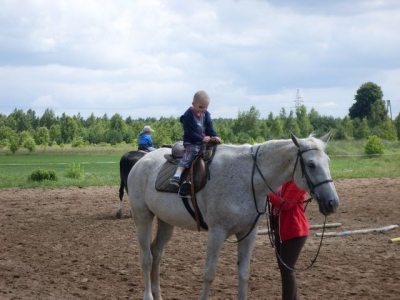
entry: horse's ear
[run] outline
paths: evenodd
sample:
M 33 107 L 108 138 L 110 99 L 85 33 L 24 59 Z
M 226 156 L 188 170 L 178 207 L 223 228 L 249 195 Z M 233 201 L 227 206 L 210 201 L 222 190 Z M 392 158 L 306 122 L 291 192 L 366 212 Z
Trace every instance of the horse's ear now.
M 331 135 L 331 131 L 329 132 L 320 138 L 324 143 L 327 143 L 329 140 Z
M 290 133 L 291 137 L 292 140 L 297 147 L 300 148 L 299 139 L 292 133 Z

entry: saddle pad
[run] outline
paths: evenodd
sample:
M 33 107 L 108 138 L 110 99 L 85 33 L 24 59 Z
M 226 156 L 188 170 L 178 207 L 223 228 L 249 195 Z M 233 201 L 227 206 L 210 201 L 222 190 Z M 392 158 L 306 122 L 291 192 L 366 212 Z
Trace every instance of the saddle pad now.
M 179 188 L 170 184 L 170 178 L 174 175 L 176 171 L 177 165 L 167 161 L 168 162 L 165 162 L 160 171 L 158 174 L 155 185 L 155 187 L 157 191 L 166 192 L 177 193 Z

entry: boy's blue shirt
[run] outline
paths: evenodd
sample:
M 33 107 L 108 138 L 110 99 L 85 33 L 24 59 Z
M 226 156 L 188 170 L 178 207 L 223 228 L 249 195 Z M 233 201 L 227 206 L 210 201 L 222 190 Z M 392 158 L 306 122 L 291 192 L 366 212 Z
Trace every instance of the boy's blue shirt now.
M 152 139 L 150 134 L 146 132 L 142 132 L 139 136 L 139 140 L 138 142 L 139 146 L 152 147 Z
M 183 125 L 184 132 L 183 141 L 184 143 L 197 144 L 202 144 L 203 138 L 204 137 L 197 132 L 197 124 L 193 113 L 190 107 L 180 118 L 180 121 Z M 205 135 L 213 137 L 214 136 L 218 136 L 214 129 L 213 126 L 210 113 L 207 111 L 204 112 L 204 117 Z

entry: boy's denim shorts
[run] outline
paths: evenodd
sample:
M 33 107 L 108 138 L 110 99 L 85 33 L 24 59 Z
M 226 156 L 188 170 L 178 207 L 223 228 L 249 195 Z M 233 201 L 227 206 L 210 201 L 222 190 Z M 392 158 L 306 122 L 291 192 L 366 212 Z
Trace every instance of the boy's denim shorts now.
M 179 160 L 178 167 L 180 167 L 189 168 L 196 155 L 198 154 L 201 148 L 201 145 L 197 145 L 186 143 L 188 144 L 184 144 L 185 148 L 185 152 L 184 155 L 180 161 Z

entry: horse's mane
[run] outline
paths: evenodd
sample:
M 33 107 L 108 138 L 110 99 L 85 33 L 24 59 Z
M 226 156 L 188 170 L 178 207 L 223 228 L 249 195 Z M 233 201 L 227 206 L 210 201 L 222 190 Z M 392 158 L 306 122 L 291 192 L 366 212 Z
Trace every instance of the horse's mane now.
M 317 148 L 318 150 L 325 151 L 326 145 L 327 144 L 320 139 L 316 137 L 314 133 L 311 133 L 308 138 L 302 138 L 299 140 L 303 142 L 311 148 Z M 291 139 L 279 139 L 275 140 L 271 140 L 265 141 L 270 145 L 274 147 L 284 144 L 287 144 L 288 142 L 292 143 Z M 257 145 L 261 145 L 259 144 L 254 144 Z
M 314 133 L 311 133 L 308 138 L 314 146 L 315 147 L 320 150 L 323 151 L 325 151 L 326 145 L 321 139 L 316 138 Z
M 318 149 L 318 150 L 325 151 L 326 145 L 321 139 L 317 138 L 316 138 L 314 133 L 311 133 L 308 138 L 305 138 L 299 139 L 307 143 L 309 143 L 310 147 L 314 147 Z M 291 141 L 291 139 L 276 139 L 265 141 L 267 142 L 271 145 L 276 145 L 274 146 L 285 144 L 289 141 Z M 226 146 L 237 148 L 244 146 L 251 147 L 252 145 L 247 143 L 245 144 L 238 144 L 240 145 L 234 144 L 223 144 Z M 262 143 L 256 143 L 252 146 L 262 145 L 266 142 Z

